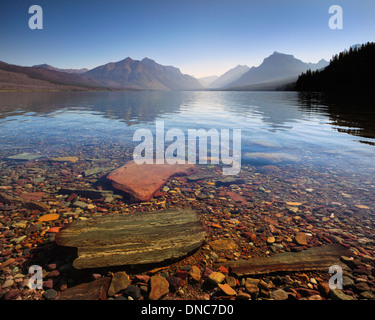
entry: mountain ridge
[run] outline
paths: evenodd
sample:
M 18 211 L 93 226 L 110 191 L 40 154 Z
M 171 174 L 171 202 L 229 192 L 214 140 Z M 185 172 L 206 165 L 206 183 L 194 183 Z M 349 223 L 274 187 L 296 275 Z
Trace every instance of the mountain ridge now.
M 192 90 L 203 89 L 203 87 L 198 80 L 191 76 L 181 73 L 180 69 L 172 66 L 164 66 L 157 63 L 153 60 L 148 58 L 147 57 L 141 60 L 134 60 L 128 57 L 117 62 L 112 62 L 102 65 L 83 73 L 84 76 L 97 81 L 104 85 L 110 86 L 119 89 L 125 88 L 140 89 L 165 90 Z
M 274 51 L 274 53 L 264 59 L 262 63 L 257 67 L 253 67 L 239 78 L 238 80 L 227 85 L 222 89 L 236 88 L 270 82 L 277 82 L 289 78 L 296 77 L 309 69 L 317 69 L 324 68 L 328 63 L 326 60 L 322 59 L 317 63 L 306 63 L 290 54 L 286 54 Z
M 217 79 L 211 83 L 207 86 L 208 88 L 217 89 L 225 87 L 239 79 L 245 73 L 251 69 L 248 66 L 244 65 L 237 65 L 237 66 L 229 70 L 223 74 Z

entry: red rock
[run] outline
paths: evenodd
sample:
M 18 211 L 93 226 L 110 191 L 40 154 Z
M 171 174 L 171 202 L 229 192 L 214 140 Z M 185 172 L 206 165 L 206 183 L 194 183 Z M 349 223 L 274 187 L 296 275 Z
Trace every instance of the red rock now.
M 136 274 L 135 279 L 137 282 L 142 282 L 147 284 L 150 278 L 150 276 L 146 275 L 137 275 Z
M 20 197 L 21 198 L 25 200 L 36 201 L 37 201 L 43 198 L 46 194 L 45 192 L 31 192 L 29 193 L 24 193 L 19 195 Z
M 189 274 L 188 271 L 182 270 L 177 270 L 176 272 L 176 276 L 179 277 L 184 280 L 188 277 Z
M 111 282 L 111 277 L 103 277 L 103 278 L 87 283 L 85 283 L 72 287 L 61 293 L 59 300 L 107 300 L 107 292 Z
M 320 294 L 319 291 L 317 291 L 312 289 L 302 288 L 296 288 L 296 291 L 303 297 L 308 297 L 316 295 L 319 295 Z
M 60 274 L 61 273 L 57 270 L 54 270 L 48 273 L 48 278 L 54 278 L 59 276 Z
M 247 238 L 252 242 L 254 242 L 256 239 L 256 234 L 249 232 L 243 232 L 241 235 Z
M 43 288 L 48 289 L 54 288 L 53 287 L 53 280 L 51 279 L 49 279 L 43 282 Z
M 247 202 L 244 198 L 237 194 L 233 192 L 228 192 L 230 191 L 226 192 L 227 197 L 228 196 L 235 202 L 243 204 L 247 204 Z
M 15 289 L 12 289 L 10 290 L 6 293 L 4 298 L 5 300 L 9 300 L 16 299 L 20 294 L 19 290 Z
M 213 272 L 210 268 L 206 267 L 204 270 L 202 277 L 204 278 L 208 278 L 211 273 Z
M 229 269 L 223 266 L 220 266 L 217 271 L 223 273 L 224 275 L 228 275 L 229 273 Z
M 77 194 L 73 193 L 69 195 L 67 199 L 68 202 L 70 202 L 77 197 Z
M 190 164 L 176 164 L 172 165 L 166 164 L 145 164 L 137 165 L 134 161 L 130 161 L 123 166 L 111 172 L 106 178 L 111 182 L 113 187 L 125 192 L 131 196 L 131 201 L 149 201 L 153 196 L 167 181 L 167 180 L 173 176 L 184 175 L 190 175 L 198 172 L 197 166 Z
M 53 227 L 49 229 L 48 228 L 47 233 L 58 233 L 60 228 L 61 227 Z

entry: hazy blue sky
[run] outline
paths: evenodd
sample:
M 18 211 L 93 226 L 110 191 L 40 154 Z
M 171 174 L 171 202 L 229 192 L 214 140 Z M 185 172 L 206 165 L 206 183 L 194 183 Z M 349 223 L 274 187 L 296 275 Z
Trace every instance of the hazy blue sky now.
M 306 62 L 316 62 L 322 58 L 329 60 L 333 55 L 354 44 L 375 40 L 375 0 L 369 0 L 224 0 L 135 0 L 131 1 L 121 0 L 0 0 L 0 60 L 13 64 L 30 65 L 45 63 L 62 68 L 91 68 L 109 62 L 119 61 L 129 56 L 134 59 L 150 58 L 164 65 L 172 65 L 180 68 L 182 72 L 195 76 L 219 75 L 239 64 L 258 66 L 264 59 L 275 51 L 291 54 Z M 44 30 L 30 30 L 27 22 L 31 16 L 27 11 L 33 3 L 43 7 Z M 332 30 L 328 27 L 329 7 L 336 4 L 343 6 L 344 22 L 343 30 Z

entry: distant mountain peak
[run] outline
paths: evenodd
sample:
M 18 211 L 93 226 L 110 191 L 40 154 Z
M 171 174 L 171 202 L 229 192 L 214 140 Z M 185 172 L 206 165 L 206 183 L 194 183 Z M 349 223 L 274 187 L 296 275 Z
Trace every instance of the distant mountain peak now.
M 129 57 L 121 61 L 100 66 L 93 69 L 86 73 L 85 76 L 100 82 L 105 85 L 117 88 L 149 89 L 162 90 L 189 90 L 202 89 L 203 87 L 198 80 L 191 76 L 182 74 L 179 69 L 171 66 L 163 66 L 151 59 L 146 57 L 141 60 L 134 60 Z
M 297 78 L 299 74 L 309 69 L 317 70 L 324 67 L 329 64 L 323 58 L 318 64 L 306 63 L 296 58 L 290 54 L 281 53 L 275 50 L 273 54 L 264 59 L 262 63 L 257 67 L 253 67 L 245 73 L 237 80 L 229 84 L 224 88 L 236 88 L 249 86 L 251 85 L 268 83 L 278 81 L 285 79 Z

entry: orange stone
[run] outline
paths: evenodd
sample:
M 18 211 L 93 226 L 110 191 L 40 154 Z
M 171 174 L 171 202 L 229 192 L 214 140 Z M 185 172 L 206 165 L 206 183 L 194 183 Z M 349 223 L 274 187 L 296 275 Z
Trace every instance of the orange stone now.
M 40 222 L 53 221 L 59 219 L 60 216 L 57 214 L 47 214 L 42 216 L 38 219 L 38 222 Z
M 78 161 L 80 159 L 77 157 L 56 157 L 58 158 L 53 158 L 50 160 L 57 162 L 73 162 L 73 163 Z
M 58 233 L 60 228 L 61 227 L 53 227 L 49 229 L 48 228 L 47 233 Z

